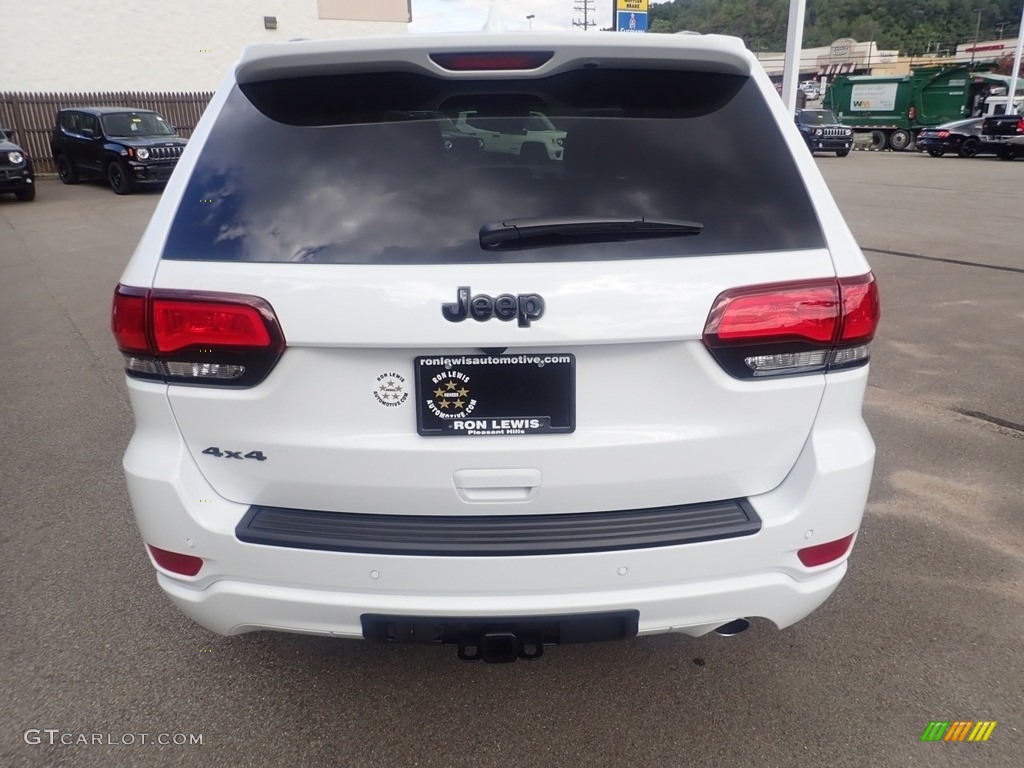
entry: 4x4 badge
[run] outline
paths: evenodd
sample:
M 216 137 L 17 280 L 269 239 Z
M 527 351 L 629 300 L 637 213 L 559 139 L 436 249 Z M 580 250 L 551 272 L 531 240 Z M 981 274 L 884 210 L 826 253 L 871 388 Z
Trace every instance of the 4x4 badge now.
M 545 309 L 545 302 L 541 296 L 533 293 L 513 295 L 509 294 L 502 294 L 494 298 L 486 294 L 478 294 L 471 297 L 471 287 L 461 285 L 457 290 L 457 302 L 443 304 L 441 309 L 445 319 L 451 322 L 460 322 L 469 317 L 481 322 L 496 316 L 499 320 L 508 321 L 517 318 L 519 327 L 528 327 L 532 322 L 541 318 Z

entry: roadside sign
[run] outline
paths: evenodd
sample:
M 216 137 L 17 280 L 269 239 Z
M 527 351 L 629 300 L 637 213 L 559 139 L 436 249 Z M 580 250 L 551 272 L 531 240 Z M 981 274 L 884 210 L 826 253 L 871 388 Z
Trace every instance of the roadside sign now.
M 616 15 L 616 30 L 620 32 L 634 32 L 638 33 L 647 32 L 648 26 L 648 14 L 643 12 L 625 11 L 617 10 Z M 618 0 L 618 2 L 628 2 L 628 0 Z

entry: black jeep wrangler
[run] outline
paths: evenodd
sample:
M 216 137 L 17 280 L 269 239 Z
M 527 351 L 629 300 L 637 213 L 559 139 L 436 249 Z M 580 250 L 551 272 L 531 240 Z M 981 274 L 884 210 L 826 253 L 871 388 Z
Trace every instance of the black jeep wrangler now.
M 822 109 L 798 109 L 795 114 L 795 121 L 808 147 L 812 153 L 818 151 L 834 151 L 838 157 L 846 157 L 850 152 L 853 146 L 853 130 L 848 126 L 841 124 L 830 110 Z
M 10 129 L 0 128 L 0 193 L 12 193 L 21 201 L 31 201 L 35 199 L 36 193 L 34 171 L 32 161 L 26 152 L 13 141 L 13 133 Z
M 81 107 L 59 110 L 50 141 L 60 178 L 65 184 L 74 184 L 83 178 L 106 179 L 116 194 L 130 194 L 138 185 L 163 184 L 168 180 L 185 146 L 186 142 L 162 116 L 151 110 L 107 107 Z

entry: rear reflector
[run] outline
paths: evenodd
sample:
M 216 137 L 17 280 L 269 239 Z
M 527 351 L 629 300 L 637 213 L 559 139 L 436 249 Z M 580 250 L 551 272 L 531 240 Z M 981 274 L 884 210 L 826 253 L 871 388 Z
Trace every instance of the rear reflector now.
M 268 303 L 257 297 L 233 294 L 141 289 L 119 285 L 113 298 L 112 331 L 125 359 L 126 372 L 135 377 L 161 380 L 170 383 L 186 383 L 246 387 L 259 383 L 272 369 L 284 350 L 285 342 L 274 312 Z
M 155 547 L 151 545 L 147 545 L 149 551 L 155 562 L 163 569 L 183 576 L 196 576 L 202 567 L 204 561 L 198 557 L 169 551 Z
M 553 57 L 553 51 L 530 51 L 528 52 L 482 52 L 438 53 L 430 54 L 431 60 L 444 69 L 451 71 L 531 70 L 539 68 Z
M 849 550 L 855 534 L 851 534 L 840 539 L 825 543 L 804 548 L 798 550 L 798 557 L 805 567 L 818 566 L 838 560 L 844 556 Z
M 716 298 L 705 325 L 703 341 L 718 361 L 733 377 L 745 378 L 818 372 L 864 364 L 869 359 L 868 344 L 873 337 L 880 318 L 880 308 L 876 282 L 872 273 L 860 276 L 742 287 L 725 291 Z

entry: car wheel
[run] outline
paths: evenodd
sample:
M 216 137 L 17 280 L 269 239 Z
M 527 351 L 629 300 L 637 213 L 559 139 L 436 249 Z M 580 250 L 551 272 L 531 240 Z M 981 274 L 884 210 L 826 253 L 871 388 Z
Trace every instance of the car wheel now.
M 116 160 L 109 164 L 108 168 L 107 177 L 109 183 L 114 192 L 119 195 L 126 195 L 132 192 L 132 188 L 131 181 L 123 164 L 120 161 Z
M 57 159 L 57 168 L 59 177 L 63 184 L 73 185 L 78 183 L 78 175 L 72 163 L 66 155 L 60 155 Z
M 911 134 L 907 131 L 902 129 L 898 129 L 891 134 L 889 138 L 889 144 L 892 150 L 897 151 L 903 151 L 909 148 L 913 140 Z
M 36 197 L 36 188 L 34 184 L 15 192 L 15 195 L 18 200 L 24 202 L 34 201 Z
M 931 156 L 936 158 L 941 157 L 945 154 L 945 149 L 931 149 L 926 152 Z
M 836 150 L 836 156 L 841 158 L 847 156 L 851 153 L 849 149 L 844 149 L 842 150 Z
M 975 157 L 978 153 L 980 149 L 980 143 L 977 139 L 972 137 L 965 140 L 961 145 L 958 151 L 958 156 L 962 158 L 968 158 Z
M 998 153 L 999 158 L 1005 160 L 1013 160 L 1016 158 L 1017 154 L 1016 148 L 1011 146 L 1003 146 L 999 148 Z
M 868 148 L 871 150 L 880 151 L 886 148 L 887 142 L 887 135 L 882 131 L 878 130 L 874 130 L 870 132 L 871 142 Z

